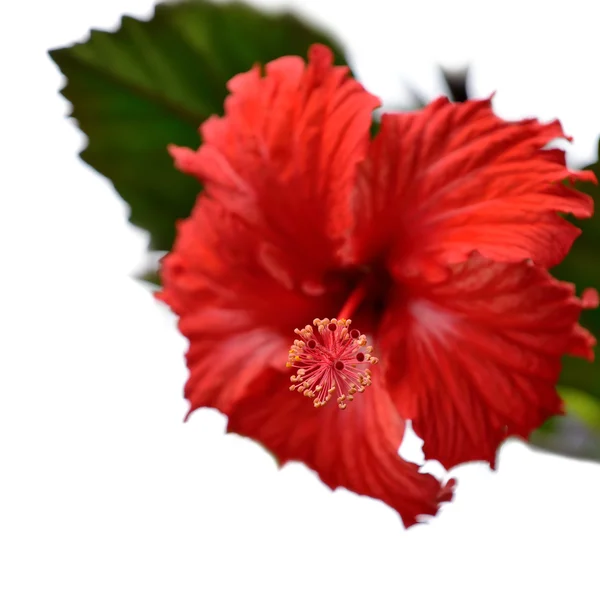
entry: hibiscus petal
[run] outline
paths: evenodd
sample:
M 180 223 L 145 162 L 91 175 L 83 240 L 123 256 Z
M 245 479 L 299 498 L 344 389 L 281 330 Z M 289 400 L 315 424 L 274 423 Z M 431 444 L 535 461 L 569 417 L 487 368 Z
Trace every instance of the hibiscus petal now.
M 324 289 L 325 293 L 308 295 L 302 292 L 303 283 L 284 270 L 279 269 L 275 260 L 277 250 L 260 238 L 257 232 L 220 204 L 209 199 L 202 199 L 188 219 L 179 223 L 176 241 L 172 252 L 162 262 L 161 275 L 164 288 L 156 296 L 169 305 L 179 317 L 179 328 L 190 344 L 186 357 L 190 375 L 184 392 L 190 403 L 190 412 L 202 406 L 214 407 L 226 413 L 264 371 L 272 367 L 284 368 L 296 323 L 313 319 L 314 314 L 328 313 L 341 302 L 340 295 L 344 290 Z
M 204 183 L 206 196 L 216 200 L 257 228 L 276 247 L 286 249 L 286 260 L 297 274 L 317 263 L 323 268 L 337 264 L 334 256 L 347 232 L 350 216 L 348 202 L 355 179 L 357 165 L 366 155 L 370 139 L 371 113 L 381 103 L 350 76 L 348 67 L 333 67 L 333 53 L 325 46 L 315 45 L 310 48 L 308 66 L 298 57 L 285 57 L 267 64 L 264 78 L 259 67 L 233 78 L 229 83 L 230 94 L 225 105 L 225 117 L 208 119 L 200 128 L 204 143 L 196 152 L 183 148 L 170 148 L 177 167 L 199 178 Z
M 418 472 L 420 467 L 401 458 L 398 453 L 404 432 L 404 423 L 399 417 L 379 379 L 375 377 L 372 385 L 343 412 L 334 403 L 315 409 L 311 400 L 288 390 L 289 380 L 274 372 L 272 378 L 259 389 L 237 405 L 230 413 L 228 431 L 253 438 L 275 454 L 282 464 L 288 461 L 300 461 L 317 472 L 323 482 L 333 489 L 341 486 L 356 493 L 381 500 L 396 510 L 407 527 L 418 522 L 420 516 L 436 514 L 440 503 L 451 500 L 455 481 L 451 480 L 444 485 L 431 475 Z
M 570 171 L 565 165 L 564 153 L 558 149 L 543 150 L 549 142 L 565 136 L 558 121 L 542 124 L 532 119 L 507 123 L 493 114 L 490 100 L 450 103 L 442 97 L 419 112 L 384 115 L 379 134 L 372 145 L 368 159 L 361 167 L 353 201 L 356 218 L 355 244 L 350 259 L 359 264 L 385 254 L 392 272 L 399 277 L 423 273 L 437 276 L 446 264 L 462 262 L 475 250 L 488 258 L 503 262 L 515 262 L 531 259 L 541 266 L 552 267 L 565 257 L 580 230 L 556 214 L 571 213 L 580 218 L 590 217 L 594 211 L 591 198 L 567 185 L 563 181 L 596 181 L 593 172 Z
M 575 296 L 573 286 L 555 280 L 544 270 L 529 263 L 500 265 L 474 254 L 468 262 L 454 268 L 451 278 L 446 281 L 415 286 L 410 291 L 398 290 L 380 326 L 381 365 L 386 365 L 386 375 L 394 402 L 403 418 L 412 420 L 414 430 L 424 441 L 423 450 L 427 459 L 437 459 L 447 468 L 471 460 L 486 460 L 493 466 L 499 444 L 510 435 L 526 438 L 550 416 L 563 413 L 563 404 L 555 389 L 561 369 L 561 359 L 566 353 L 593 360 L 593 337 L 577 324 L 582 309 L 597 306 L 598 296 L 589 290 L 581 300 Z
M 336 252 L 348 221 L 348 200 L 358 162 L 366 156 L 372 110 L 379 102 L 349 76 L 347 67 L 332 67 L 332 52 L 323 46 L 313 46 L 308 67 L 299 57 L 286 57 L 268 64 L 263 78 L 258 67 L 231 80 L 225 118 L 211 118 L 200 128 L 205 142 L 197 152 L 181 148 L 170 148 L 178 167 L 200 178 L 206 187 L 191 217 L 179 224 L 175 247 L 162 264 L 163 290 L 158 296 L 180 316 L 179 329 L 191 341 L 186 360 L 191 374 L 184 390 L 193 410 L 208 405 L 226 413 L 263 372 L 276 364 L 283 370 L 294 328 L 320 314 L 335 314 L 346 293 L 346 282 L 329 274 L 340 262 Z

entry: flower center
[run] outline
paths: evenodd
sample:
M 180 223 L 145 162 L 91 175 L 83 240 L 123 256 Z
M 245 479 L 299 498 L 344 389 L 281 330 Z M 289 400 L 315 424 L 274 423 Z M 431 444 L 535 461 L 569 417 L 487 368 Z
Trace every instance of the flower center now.
M 344 409 L 347 401 L 352 401 L 357 392 L 363 392 L 371 383 L 371 372 L 367 367 L 377 363 L 378 359 L 371 355 L 372 347 L 367 345 L 367 338 L 356 329 L 350 329 L 351 319 L 314 319 L 313 326 L 308 325 L 301 330 L 295 328 L 295 332 L 299 337 L 290 348 L 287 367 L 298 368 L 297 373 L 290 378 L 293 384 L 290 389 L 312 399 L 315 407 L 323 406 L 336 394 L 339 408 Z

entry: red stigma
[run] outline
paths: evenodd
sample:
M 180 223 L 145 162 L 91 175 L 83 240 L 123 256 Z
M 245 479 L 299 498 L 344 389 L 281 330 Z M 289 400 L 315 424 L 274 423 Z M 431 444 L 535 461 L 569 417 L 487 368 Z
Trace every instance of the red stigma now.
M 297 368 L 297 374 L 290 377 L 293 384 L 290 389 L 312 399 L 315 407 L 324 406 L 336 393 L 338 406 L 343 409 L 347 406 L 346 401 L 352 401 L 356 392 L 362 392 L 371 384 L 371 374 L 367 366 L 377 363 L 377 358 L 371 355 L 372 347 L 367 346 L 367 338 L 355 329 L 349 331 L 348 327 L 352 322 L 348 319 L 314 319 L 313 326 L 308 325 L 301 330 L 294 330 L 300 339 L 295 340 L 290 350 L 287 366 Z

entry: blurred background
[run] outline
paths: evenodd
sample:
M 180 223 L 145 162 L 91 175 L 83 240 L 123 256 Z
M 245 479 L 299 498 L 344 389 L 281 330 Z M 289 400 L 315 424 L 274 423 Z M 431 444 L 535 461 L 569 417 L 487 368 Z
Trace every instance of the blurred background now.
M 330 39 L 364 85 L 390 108 L 412 108 L 439 95 L 482 97 L 496 91 L 494 106 L 503 118 L 559 118 L 575 142 L 564 146 L 573 167 L 596 163 L 600 122 L 600 87 L 597 82 L 598 10 L 585 0 L 565 3 L 517 2 L 344 2 L 332 0 L 262 1 L 227 10 L 222 3 L 200 4 L 176 17 L 164 7 L 148 25 L 155 6 L 150 0 L 109 0 L 84 2 L 57 1 L 7 4 L 0 25 L 2 79 L 0 233 L 3 277 L 0 331 L 0 598 L 124 599 L 139 598 L 439 598 L 441 594 L 476 600 L 514 597 L 598 599 L 596 548 L 600 539 L 600 415 L 598 366 L 566 365 L 563 387 L 571 415 L 537 433 L 534 447 L 510 440 L 501 450 L 497 474 L 475 463 L 454 470 L 459 482 L 456 497 L 433 522 L 405 531 L 396 513 L 384 504 L 340 490 L 332 494 L 311 471 L 295 463 L 278 470 L 272 458 L 253 442 L 224 434 L 225 419 L 211 410 L 199 411 L 183 426 L 184 343 L 169 312 L 151 298 L 154 261 L 171 243 L 173 210 L 184 216 L 193 202 L 194 184 L 175 173 L 162 149 L 168 141 L 196 146 L 199 121 L 222 105 L 227 77 L 255 62 L 291 52 L 303 54 L 312 39 Z M 599 278 L 600 224 L 593 220 L 560 275 L 584 287 Z M 72 106 L 59 92 L 69 79 L 65 92 L 91 142 L 86 151 L 87 137 L 68 117 Z M 170 113 L 153 100 L 163 90 L 169 90 Z M 401 451 L 418 458 L 419 442 L 410 438 Z M 88 34 L 91 29 L 116 32 L 123 14 L 130 15 L 119 34 Z M 276 15 L 290 10 L 304 22 Z M 597 313 L 587 324 L 598 334 Z M 178 198 L 164 209 L 161 198 Z

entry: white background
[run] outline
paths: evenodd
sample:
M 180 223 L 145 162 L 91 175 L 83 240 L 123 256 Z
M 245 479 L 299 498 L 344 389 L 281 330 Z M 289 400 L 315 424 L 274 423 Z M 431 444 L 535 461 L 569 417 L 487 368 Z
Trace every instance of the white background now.
M 503 447 L 496 475 L 478 464 L 455 470 L 460 482 L 456 498 L 432 523 L 405 531 L 395 513 L 385 505 L 341 490 L 331 494 L 304 466 L 289 465 L 279 472 L 270 457 L 252 442 L 224 434 L 224 418 L 205 410 L 183 425 L 184 342 L 176 332 L 174 318 L 129 276 L 141 264 L 148 239 L 126 223 L 126 208 L 107 183 L 76 157 L 85 139 L 65 117 L 69 106 L 57 93 L 63 82 L 45 50 L 82 40 L 90 28 L 113 28 L 122 12 L 145 17 L 151 9 L 151 0 L 12 2 L 2 8 L 0 28 L 2 94 L 1 127 L 0 266 L 0 596 L 1 600 L 59 598 L 63 600 L 286 598 L 469 599 L 521 598 L 598 600 L 598 575 L 600 466 L 544 455 L 515 442 Z M 496 107 L 504 117 L 559 117 L 576 140 L 570 158 L 592 161 L 600 128 L 599 20 L 591 2 L 422 2 L 297 0 L 307 14 L 330 26 L 345 42 L 364 84 L 387 101 L 402 100 L 402 81 L 408 81 L 430 95 L 442 92 L 435 62 L 457 67 L 468 61 L 473 65 L 472 91 L 480 96 L 497 89 Z

